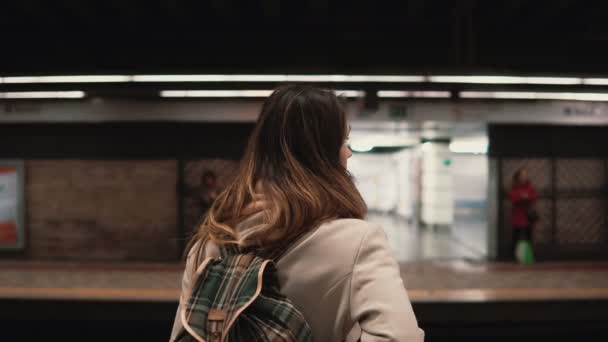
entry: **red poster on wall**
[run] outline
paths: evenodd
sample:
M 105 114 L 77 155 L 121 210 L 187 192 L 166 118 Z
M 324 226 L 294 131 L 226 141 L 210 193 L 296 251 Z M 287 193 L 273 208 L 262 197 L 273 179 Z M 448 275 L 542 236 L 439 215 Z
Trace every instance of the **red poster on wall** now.
M 0 164 L 0 248 L 5 249 L 10 249 L 19 248 L 21 244 L 20 223 L 20 211 L 21 191 L 19 169 L 17 166 L 7 165 Z

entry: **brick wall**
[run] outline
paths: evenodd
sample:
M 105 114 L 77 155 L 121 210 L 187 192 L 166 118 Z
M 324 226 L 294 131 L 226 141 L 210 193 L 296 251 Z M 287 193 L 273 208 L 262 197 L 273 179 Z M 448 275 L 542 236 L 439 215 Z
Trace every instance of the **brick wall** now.
M 35 259 L 90 260 L 106 260 L 173 261 L 179 259 L 178 242 L 177 194 L 176 189 L 178 169 L 176 160 L 151 161 L 55 160 L 31 160 L 26 162 L 26 222 L 28 238 L 28 256 Z
M 202 208 L 200 198 L 198 193 L 205 190 L 200 187 L 201 177 L 205 171 L 211 171 L 216 175 L 218 187 L 217 190 L 219 192 L 228 187 L 235 179 L 238 168 L 239 162 L 235 160 L 219 159 L 203 159 L 199 160 L 188 160 L 184 162 L 183 179 L 184 196 L 183 201 L 183 208 L 184 235 L 185 239 L 189 238 L 197 228 L 198 223 L 200 223 L 202 217 L 209 208 L 203 207 Z

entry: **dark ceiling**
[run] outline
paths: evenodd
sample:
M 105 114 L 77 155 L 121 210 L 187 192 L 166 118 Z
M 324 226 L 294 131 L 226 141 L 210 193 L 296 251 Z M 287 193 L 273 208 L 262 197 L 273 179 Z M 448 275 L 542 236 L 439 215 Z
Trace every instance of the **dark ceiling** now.
M 344 2 L 321 0 L 280 1 L 275 0 L 238 2 L 233 0 L 195 1 L 141 1 L 25 0 L 13 1 L 1 0 L 0 5 L 0 74 L 114 73 L 119 72 L 142 73 L 280 73 L 290 72 L 321 73 L 488 73 L 582 74 L 608 75 L 608 1 L 553 0 L 549 1 L 497 0 L 469 0 L 447 1 L 423 0 Z

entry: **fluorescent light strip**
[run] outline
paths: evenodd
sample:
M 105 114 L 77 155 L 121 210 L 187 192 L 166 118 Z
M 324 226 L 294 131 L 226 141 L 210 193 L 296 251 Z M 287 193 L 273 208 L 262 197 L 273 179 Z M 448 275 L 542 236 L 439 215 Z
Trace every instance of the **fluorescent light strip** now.
M 76 76 L 38 76 L 16 77 L 6 77 L 0 78 L 0 83 L 11 84 L 18 83 L 22 84 L 51 83 L 120 83 L 129 82 L 132 80 L 132 76 L 122 75 L 78 75 Z
M 439 83 L 499 84 L 573 85 L 579 84 L 590 85 L 608 85 L 608 78 L 553 77 L 501 76 L 482 75 L 472 76 L 443 75 L 434 76 L 412 75 L 331 75 L 273 74 L 258 75 L 250 74 L 201 74 L 183 75 L 175 74 L 173 75 L 72 75 L 40 76 L 16 76 L 0 77 L 0 83 L 10 84 L 63 83 L 115 83 L 138 82 L 326 82 L 330 83 L 363 82 L 372 83 L 376 82 L 397 83 L 422 83 L 426 82 Z
M 133 75 L 133 82 L 281 82 L 286 81 L 283 75 Z
M 425 82 L 425 76 L 379 75 L 290 75 L 286 74 L 266 75 L 226 74 L 210 74 L 208 75 L 87 75 L 65 76 L 30 76 L 0 77 L 0 83 L 14 84 L 17 83 L 28 84 L 47 83 L 115 83 L 138 82 L 325 82 L 334 83 L 357 82 L 393 82 L 397 83 L 420 82 Z
M 365 96 L 365 92 L 364 91 L 350 90 L 335 90 L 335 94 L 338 96 L 344 96 L 342 97 L 352 98 L 363 97 Z
M 460 98 L 496 99 L 523 99 L 546 100 L 559 100 L 582 101 L 608 101 L 608 93 L 574 93 L 528 92 L 460 92 Z
M 608 85 L 608 79 L 606 78 L 585 78 L 582 82 L 586 85 Z
M 329 82 L 333 83 L 356 82 L 395 82 L 399 83 L 416 82 L 425 82 L 425 76 L 402 76 L 380 75 L 286 75 L 221 75 L 133 75 L 133 82 Z
M 160 92 L 160 97 L 216 97 L 227 98 L 250 97 L 268 97 L 272 92 L 272 90 L 164 90 Z
M 412 75 L 408 76 L 390 75 L 330 75 L 328 82 L 376 82 L 399 83 L 418 83 L 426 81 L 424 76 Z
M 483 154 L 487 153 L 488 147 L 488 143 L 483 141 L 475 142 L 477 141 L 466 141 L 458 142 L 460 141 L 455 141 L 450 143 L 449 148 L 452 152 L 457 153 L 466 153 Z
M 271 90 L 163 90 L 159 93 L 161 97 L 220 97 L 225 98 L 252 97 L 267 97 L 271 95 L 273 91 Z M 362 91 L 348 90 L 336 90 L 335 92 L 337 96 L 356 97 L 362 97 L 366 94 Z
M 377 93 L 379 98 L 450 98 L 451 96 L 450 91 L 400 91 L 386 90 L 382 90 Z
M 523 84 L 530 84 L 553 85 L 570 85 L 583 84 L 584 80 L 583 78 L 563 77 L 524 77 Z
M 449 146 L 450 150 L 455 153 L 475 153 L 479 154 L 483 153 L 487 153 L 489 141 L 487 136 L 478 136 L 476 137 L 454 137 Z
M 37 92 L 0 92 L 0 99 L 56 99 L 54 98 L 71 99 L 81 98 L 85 97 L 85 93 L 82 91 L 41 91 Z
M 349 145 L 352 150 L 358 152 L 367 152 L 371 150 L 376 147 L 403 147 L 412 146 L 418 143 L 419 140 L 413 137 L 409 137 L 390 135 L 377 135 L 373 135 L 355 136 L 351 138 Z
M 437 83 L 460 83 L 483 84 L 529 84 L 562 85 L 585 84 L 583 78 L 563 77 L 528 77 L 506 76 L 429 76 L 427 81 Z

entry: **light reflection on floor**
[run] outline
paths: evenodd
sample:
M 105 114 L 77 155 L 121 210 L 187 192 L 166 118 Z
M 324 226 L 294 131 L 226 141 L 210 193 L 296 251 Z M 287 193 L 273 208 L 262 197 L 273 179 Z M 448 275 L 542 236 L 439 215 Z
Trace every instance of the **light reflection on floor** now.
M 447 259 L 458 259 L 481 260 L 485 259 L 487 254 L 487 235 L 485 219 L 479 215 L 463 214 L 457 215 L 451 229 L 436 230 L 425 228 L 420 228 L 415 224 L 402 217 L 392 214 L 375 212 L 368 215 L 368 221 L 381 225 L 386 232 L 390 244 L 398 261 L 403 262 L 409 261 Z

